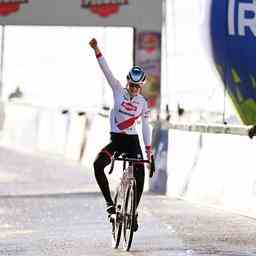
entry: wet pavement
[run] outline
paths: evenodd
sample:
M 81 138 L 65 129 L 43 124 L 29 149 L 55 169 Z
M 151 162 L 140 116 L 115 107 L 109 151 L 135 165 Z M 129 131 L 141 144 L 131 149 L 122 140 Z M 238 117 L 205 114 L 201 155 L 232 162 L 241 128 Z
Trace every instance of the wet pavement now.
M 130 252 L 125 252 L 120 249 L 116 250 L 111 248 L 111 228 L 104 211 L 104 203 L 96 185 L 92 171 L 74 162 L 66 162 L 61 159 L 19 153 L 8 149 L 0 148 L 0 255 L 8 256 L 17 255 L 28 256 L 55 255 L 66 256 L 117 255 L 190 256 L 232 256 L 251 256 L 256 255 L 256 220 L 232 213 L 226 212 L 216 209 L 193 204 L 185 201 L 148 193 L 144 193 L 139 210 L 139 231 L 135 234 L 133 244 Z M 116 181 L 112 181 L 110 185 L 115 186 Z

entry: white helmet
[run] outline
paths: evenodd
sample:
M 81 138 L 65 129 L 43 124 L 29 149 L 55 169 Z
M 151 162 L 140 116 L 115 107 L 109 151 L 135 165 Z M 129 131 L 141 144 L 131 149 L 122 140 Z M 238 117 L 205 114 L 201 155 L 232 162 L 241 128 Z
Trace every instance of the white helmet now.
M 140 85 L 144 84 L 145 80 L 146 80 L 146 76 L 144 71 L 141 67 L 137 66 L 134 66 L 129 72 L 127 76 L 127 81 L 134 84 Z

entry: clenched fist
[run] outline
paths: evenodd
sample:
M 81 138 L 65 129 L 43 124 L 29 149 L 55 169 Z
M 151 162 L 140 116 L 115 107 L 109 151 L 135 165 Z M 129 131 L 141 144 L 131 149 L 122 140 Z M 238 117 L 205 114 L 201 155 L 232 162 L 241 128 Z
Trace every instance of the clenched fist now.
M 89 43 L 92 48 L 95 49 L 97 48 L 97 41 L 94 37 Z

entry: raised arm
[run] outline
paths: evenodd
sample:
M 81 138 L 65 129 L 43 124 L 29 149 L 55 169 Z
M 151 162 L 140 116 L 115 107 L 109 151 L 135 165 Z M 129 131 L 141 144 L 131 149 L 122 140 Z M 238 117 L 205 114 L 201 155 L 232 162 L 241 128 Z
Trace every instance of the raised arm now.
M 89 43 L 91 47 L 94 51 L 100 67 L 107 80 L 109 84 L 113 90 L 114 94 L 117 90 L 118 91 L 122 90 L 122 87 L 119 81 L 116 79 L 115 78 L 110 69 L 107 63 L 100 50 L 96 39 L 93 38 Z

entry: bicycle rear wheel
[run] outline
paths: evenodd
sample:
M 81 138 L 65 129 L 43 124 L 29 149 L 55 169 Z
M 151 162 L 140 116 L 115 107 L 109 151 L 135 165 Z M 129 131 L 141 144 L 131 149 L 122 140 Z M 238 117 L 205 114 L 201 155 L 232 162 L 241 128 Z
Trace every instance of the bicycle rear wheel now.
M 112 248 L 113 248 L 117 249 L 119 245 L 122 231 L 122 203 L 119 190 L 117 190 L 117 191 L 114 198 L 114 202 L 116 210 L 115 220 L 114 218 L 112 221 Z
M 123 249 L 127 251 L 129 251 L 132 243 L 133 236 L 134 230 L 133 232 L 134 221 L 135 223 L 136 204 L 137 196 L 136 183 L 134 180 L 133 182 L 128 188 L 126 192 L 124 210 L 124 216 L 123 225 L 124 223 L 123 232 Z

